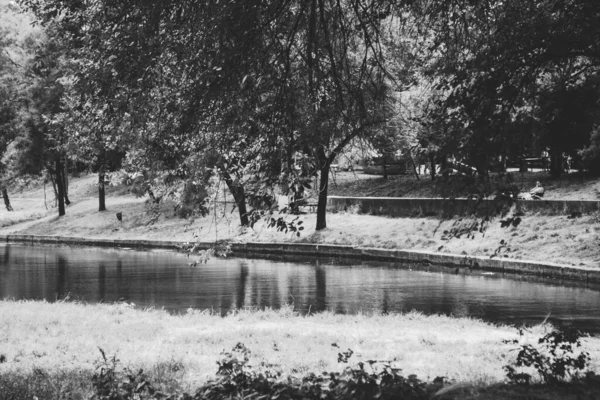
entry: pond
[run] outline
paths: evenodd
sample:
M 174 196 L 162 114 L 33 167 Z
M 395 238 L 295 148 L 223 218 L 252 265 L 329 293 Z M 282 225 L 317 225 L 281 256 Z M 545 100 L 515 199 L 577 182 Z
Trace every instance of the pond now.
M 190 259 L 183 254 L 165 251 L 140 251 L 77 247 L 35 246 L 6 244 L 0 246 L 0 298 L 45 300 L 50 301 L 67 298 L 91 302 L 128 301 L 142 308 L 163 308 L 171 312 L 183 312 L 189 308 L 213 310 L 224 315 L 232 309 L 278 307 L 291 303 L 298 312 L 310 313 L 328 310 L 338 313 L 379 312 L 387 313 L 416 310 L 428 314 L 439 313 L 458 316 L 473 316 L 487 321 L 519 325 L 539 323 L 546 319 L 558 324 L 571 325 L 591 333 L 600 333 L 600 288 L 587 285 L 490 273 L 448 273 L 453 269 L 389 263 L 333 263 L 329 260 L 287 261 L 234 258 L 213 258 L 206 264 L 190 267 Z

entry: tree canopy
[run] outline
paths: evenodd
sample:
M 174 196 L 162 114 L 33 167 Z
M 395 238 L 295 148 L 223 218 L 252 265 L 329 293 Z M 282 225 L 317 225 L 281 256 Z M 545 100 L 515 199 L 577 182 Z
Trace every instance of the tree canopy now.
M 446 165 L 450 158 L 485 179 L 489 171 L 502 168 L 506 160 L 549 151 L 553 175 L 562 173 L 562 157 L 579 158 L 590 172 L 598 158 L 600 26 L 600 6 L 596 1 L 542 0 L 527 2 L 440 0 L 368 0 L 194 1 L 20 0 L 22 8 L 32 13 L 47 35 L 21 76 L 30 75 L 27 81 L 32 93 L 28 118 L 20 118 L 22 108 L 0 104 L 0 128 L 8 132 L 0 145 L 1 152 L 20 141 L 22 150 L 45 160 L 42 164 L 58 178 L 59 163 L 69 160 L 95 165 L 99 172 L 99 188 L 103 188 L 110 152 L 119 152 L 125 170 L 146 177 L 146 189 L 153 197 L 159 180 L 167 188 L 170 182 L 207 183 L 213 176 L 223 180 L 234 198 L 242 225 L 249 225 L 273 205 L 277 194 L 284 193 L 300 201 L 308 188 L 315 190 L 318 198 L 317 229 L 325 229 L 328 182 L 332 162 L 355 141 L 368 141 L 384 155 L 404 152 L 416 163 L 424 155 L 429 163 Z M 9 60 L 0 59 L 1 76 L 16 76 Z M 2 83 L 0 99 L 10 99 L 14 86 Z M 311 187 L 314 176 L 319 178 L 316 188 Z

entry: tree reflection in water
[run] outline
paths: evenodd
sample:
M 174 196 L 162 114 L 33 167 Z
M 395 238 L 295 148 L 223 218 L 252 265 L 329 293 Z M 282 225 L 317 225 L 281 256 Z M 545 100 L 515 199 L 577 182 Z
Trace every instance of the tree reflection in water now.
M 67 262 L 63 256 L 59 255 L 55 259 L 57 270 L 56 276 L 55 295 L 57 300 L 64 299 L 68 293 L 66 292 L 67 282 L 67 272 L 68 274 Z
M 325 268 L 318 261 L 315 265 L 315 280 L 316 292 L 315 305 L 313 308 L 313 312 L 321 312 L 327 310 L 327 276 Z
M 242 309 L 244 306 L 246 295 L 246 289 L 248 282 L 248 276 L 249 274 L 247 261 L 241 260 L 239 264 L 240 270 L 239 280 L 237 285 L 237 289 L 236 300 L 235 305 L 237 309 Z

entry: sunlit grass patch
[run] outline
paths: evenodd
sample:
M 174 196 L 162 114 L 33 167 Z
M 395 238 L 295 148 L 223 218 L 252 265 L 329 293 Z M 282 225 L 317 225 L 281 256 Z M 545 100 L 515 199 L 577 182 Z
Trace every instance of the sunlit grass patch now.
M 0 301 L 0 353 L 4 362 L 0 363 L 0 381 L 16 393 L 20 390 L 15 377 L 19 376 L 49 390 L 60 380 L 63 390 L 75 388 L 93 374 L 102 350 L 108 357 L 117 357 L 121 368 L 144 372 L 158 387 L 170 392 L 190 391 L 214 377 L 223 352 L 241 343 L 252 353 L 251 365 L 266 366 L 282 374 L 300 375 L 325 371 L 341 371 L 345 366 L 337 362 L 341 353 L 352 351 L 352 363 L 376 360 L 392 363 L 406 375 L 413 374 L 428 382 L 441 375 L 449 380 L 473 385 L 475 393 L 484 381 L 486 385 L 505 381 L 503 367 L 515 357 L 514 347 L 504 342 L 518 337 L 516 328 L 489 324 L 476 319 L 436 315 L 429 316 L 418 312 L 385 315 L 374 313 L 343 315 L 327 312 L 303 316 L 287 305 L 278 310 L 270 309 L 233 310 L 225 318 L 209 311 L 189 310 L 178 315 L 172 315 L 163 310 L 152 309 L 140 310 L 126 303 L 96 305 L 72 302 Z M 592 358 L 591 367 L 597 369 L 600 356 L 600 338 L 584 338 L 583 345 Z M 528 339 L 534 342 L 549 329 L 546 325 L 530 329 Z M 88 388 L 72 389 L 85 393 Z
M 440 357 L 464 363 L 472 359 L 478 346 L 464 346 L 464 360 L 453 352 L 449 354 L 439 353 L 440 348 L 464 345 L 467 338 L 471 338 L 474 343 L 490 343 L 515 334 L 509 327 L 496 327 L 473 319 L 454 319 L 442 316 L 426 316 L 416 313 L 401 315 L 340 315 L 325 313 L 301 317 L 289 307 L 278 310 L 236 311 L 224 318 L 205 312 L 191 312 L 183 315 L 173 316 L 161 310 L 137 310 L 126 304 L 96 305 L 70 303 L 20 302 L 2 301 L 0 305 L 2 341 L 8 344 L 3 351 L 8 361 L 0 366 L 4 370 L 15 368 L 30 370 L 40 366 L 62 368 L 66 366 L 85 369 L 92 365 L 99 346 L 109 354 L 117 354 L 126 364 L 151 366 L 161 362 L 177 362 L 184 366 L 192 381 L 201 380 L 212 373 L 219 352 L 242 340 L 259 359 L 278 365 L 285 371 L 322 368 L 326 364 L 329 369 L 335 369 L 338 349 L 331 344 L 354 349 L 360 359 L 396 359 L 426 375 L 457 373 L 446 361 L 440 363 L 431 361 Z M 423 330 L 443 334 L 434 350 L 420 341 Z M 500 366 L 474 369 L 482 376 L 501 376 Z

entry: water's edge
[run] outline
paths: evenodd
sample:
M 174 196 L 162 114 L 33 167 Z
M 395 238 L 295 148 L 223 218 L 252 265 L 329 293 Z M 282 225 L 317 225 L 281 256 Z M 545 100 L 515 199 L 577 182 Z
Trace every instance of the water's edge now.
M 543 262 L 502 258 L 493 258 L 478 256 L 471 256 L 415 250 L 403 250 L 359 247 L 340 245 L 300 243 L 282 243 L 233 242 L 228 243 L 234 256 L 242 257 L 246 254 L 291 255 L 299 255 L 313 257 L 340 257 L 366 261 L 389 261 L 419 263 L 425 263 L 444 266 L 451 268 L 466 268 L 470 270 L 478 270 L 533 275 L 558 279 L 591 282 L 600 282 L 600 268 L 596 269 Z M 164 249 L 175 250 L 179 249 L 183 242 L 177 241 L 169 241 L 122 239 L 101 239 L 55 236 L 23 235 L 0 235 L 0 242 L 12 242 L 32 244 L 49 244 L 105 247 L 145 249 Z M 210 242 L 196 243 L 198 249 L 208 249 L 216 245 Z

